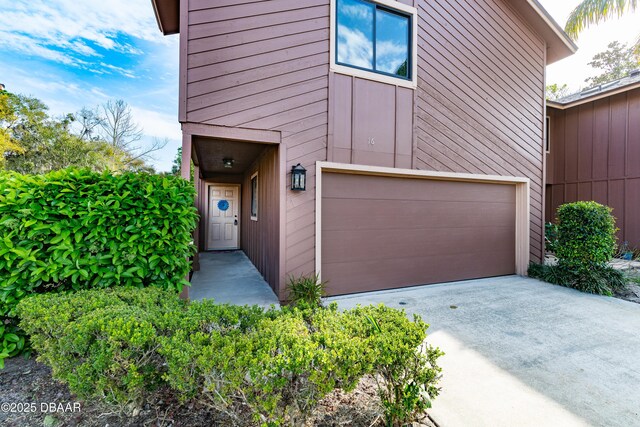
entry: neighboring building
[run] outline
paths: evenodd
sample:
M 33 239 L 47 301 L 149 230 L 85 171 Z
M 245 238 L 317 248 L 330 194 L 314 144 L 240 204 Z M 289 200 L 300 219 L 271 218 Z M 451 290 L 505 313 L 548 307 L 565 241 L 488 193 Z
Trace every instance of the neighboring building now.
M 354 0 L 152 0 L 163 34 L 180 33 L 179 119 L 183 130 L 183 174 L 187 176 L 190 156 L 196 167 L 197 205 L 203 217 L 196 238 L 200 251 L 242 248 L 282 300 L 287 276 L 320 272 L 330 295 L 510 274 L 525 274 L 529 260 L 540 261 L 543 253 L 545 66 L 572 54 L 577 48 L 535 0 L 380 0 L 372 1 Z M 306 191 L 291 191 L 291 168 L 300 163 L 306 170 Z
M 611 207 L 617 220 L 619 243 L 627 241 L 631 247 L 640 248 L 640 71 L 635 71 L 626 78 L 596 87 L 547 104 L 550 130 L 549 149 L 547 154 L 546 221 L 554 221 L 557 207 L 561 204 L 580 200 L 593 200 Z

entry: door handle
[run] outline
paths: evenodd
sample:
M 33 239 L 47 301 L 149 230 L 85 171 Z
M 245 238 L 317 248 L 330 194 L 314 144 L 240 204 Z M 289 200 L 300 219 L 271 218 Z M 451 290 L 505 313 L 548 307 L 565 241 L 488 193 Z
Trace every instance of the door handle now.
M 236 225 L 237 227 L 238 223 L 237 217 L 234 221 L 234 225 Z

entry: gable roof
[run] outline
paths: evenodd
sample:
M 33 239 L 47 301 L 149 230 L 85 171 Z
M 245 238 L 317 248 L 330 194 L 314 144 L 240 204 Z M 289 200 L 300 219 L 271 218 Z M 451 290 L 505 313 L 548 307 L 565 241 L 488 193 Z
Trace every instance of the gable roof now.
M 547 100 L 547 106 L 559 109 L 564 109 L 593 101 L 620 93 L 626 92 L 640 87 L 640 70 L 635 70 L 626 77 L 586 89 L 581 91 L 553 101 Z
M 537 0 L 506 0 L 523 18 L 532 28 L 536 32 L 544 39 L 547 45 L 547 65 L 548 65 L 571 55 L 577 51 L 577 46 Z M 179 32 L 180 10 L 180 0 L 151 0 L 160 31 L 165 35 L 174 34 Z

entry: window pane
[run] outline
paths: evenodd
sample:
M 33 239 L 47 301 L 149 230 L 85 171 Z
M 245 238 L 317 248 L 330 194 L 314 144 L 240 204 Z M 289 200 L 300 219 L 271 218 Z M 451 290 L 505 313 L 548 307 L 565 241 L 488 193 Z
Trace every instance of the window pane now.
M 251 216 L 253 217 L 257 217 L 258 210 L 257 189 L 257 181 L 258 177 L 254 176 L 251 180 Z
M 357 0 L 337 0 L 337 62 L 367 69 L 373 69 L 373 35 L 374 13 L 374 6 L 370 4 Z
M 380 9 L 378 9 L 376 15 L 376 70 L 408 78 L 409 74 L 408 60 L 409 56 L 409 18 Z

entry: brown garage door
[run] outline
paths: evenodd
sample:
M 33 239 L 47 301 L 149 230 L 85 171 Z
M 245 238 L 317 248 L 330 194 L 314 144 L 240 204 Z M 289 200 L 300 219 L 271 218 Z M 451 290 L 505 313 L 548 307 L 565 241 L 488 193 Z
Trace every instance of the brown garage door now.
M 334 295 L 512 274 L 515 272 L 515 214 L 516 192 L 515 185 L 508 185 L 360 175 L 324 172 L 322 176 L 321 267 L 322 279 L 327 282 L 327 293 Z

